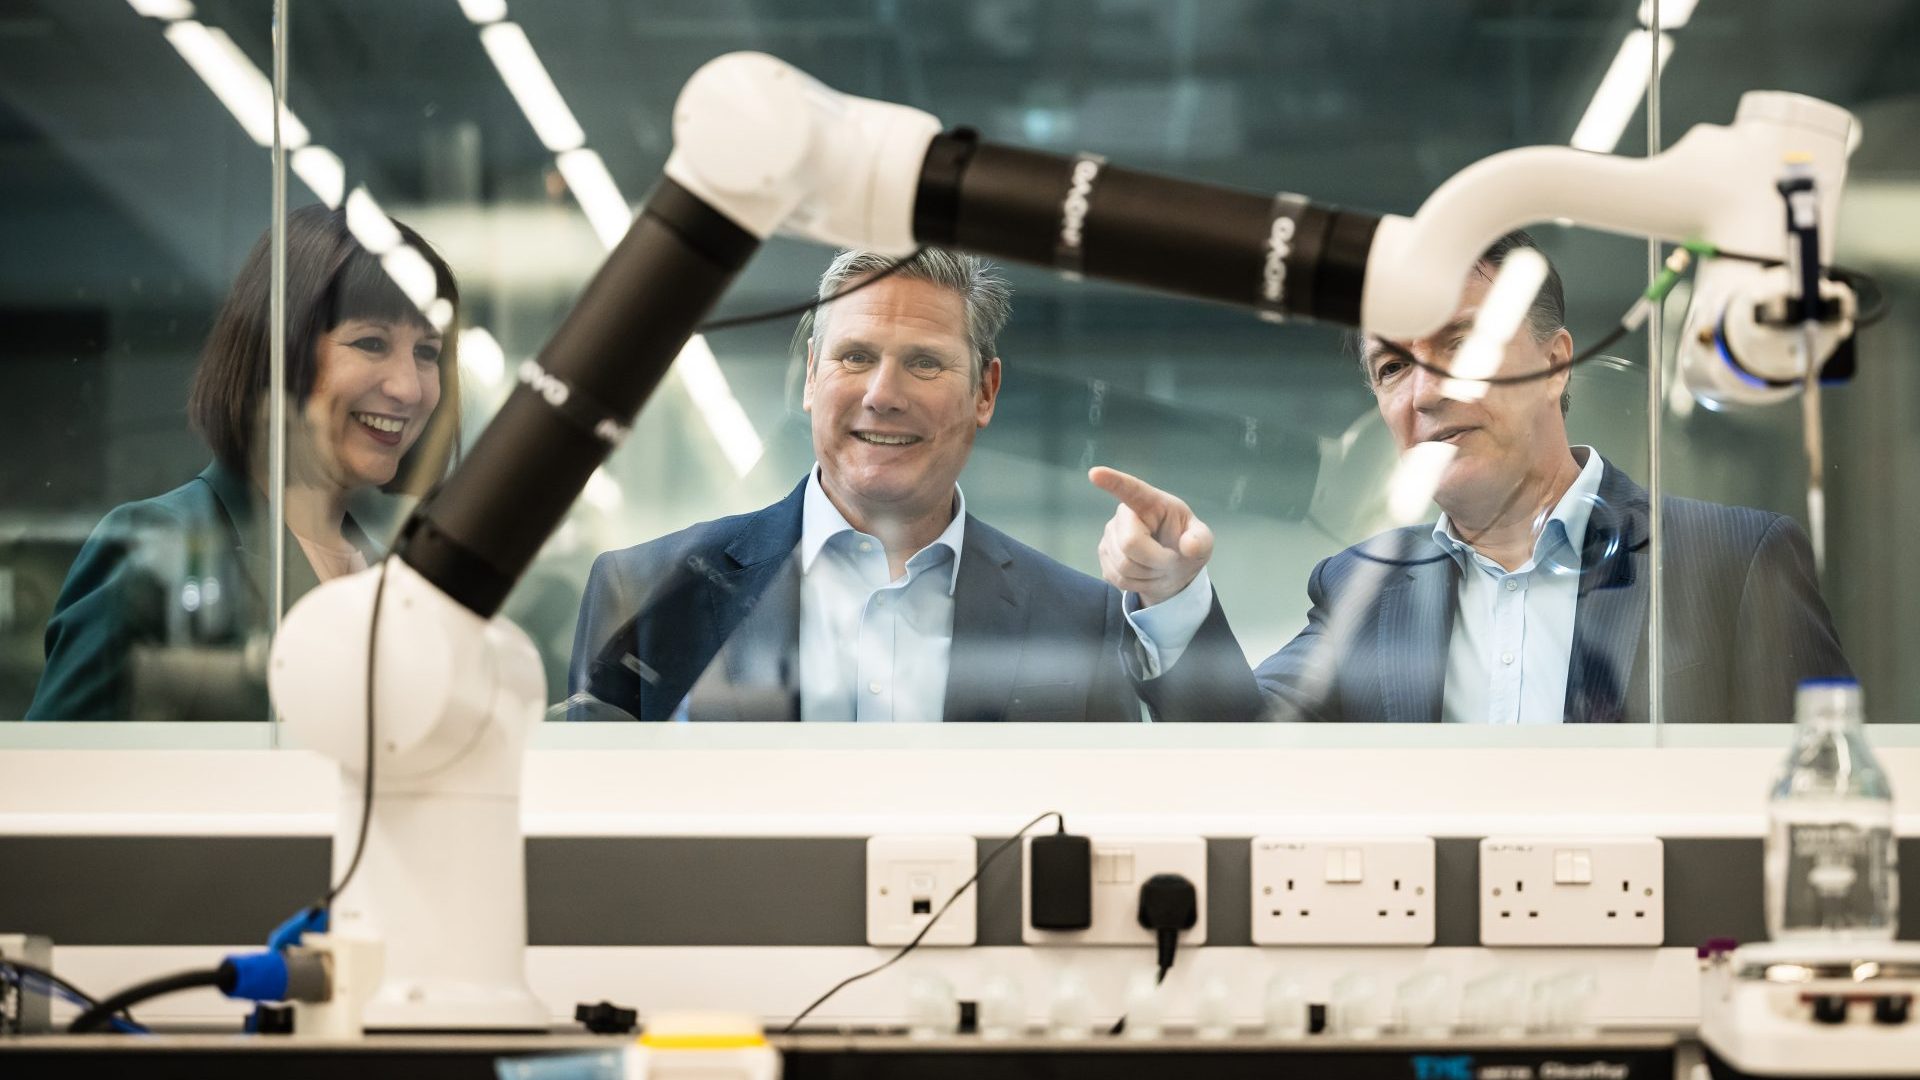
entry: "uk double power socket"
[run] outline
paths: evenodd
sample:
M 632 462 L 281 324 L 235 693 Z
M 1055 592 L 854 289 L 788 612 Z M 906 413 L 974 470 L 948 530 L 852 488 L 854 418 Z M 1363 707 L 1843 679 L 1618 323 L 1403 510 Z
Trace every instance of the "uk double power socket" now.
M 1481 944 L 1489 946 L 1660 946 L 1664 941 L 1664 902 L 1663 845 L 1658 838 L 1550 837 L 1505 836 L 1484 838 L 1479 847 Z
M 1251 938 L 1256 945 L 1431 945 L 1435 937 L 1435 858 L 1432 838 L 1285 837 L 1262 836 L 1251 841 L 1252 917 Z

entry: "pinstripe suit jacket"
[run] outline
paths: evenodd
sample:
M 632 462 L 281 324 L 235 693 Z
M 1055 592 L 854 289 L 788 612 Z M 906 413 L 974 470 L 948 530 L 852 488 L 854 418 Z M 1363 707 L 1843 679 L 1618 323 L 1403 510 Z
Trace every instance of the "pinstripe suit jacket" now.
M 1818 591 L 1808 541 L 1794 520 L 1777 514 L 1672 497 L 1664 498 L 1665 718 L 1671 723 L 1791 721 L 1794 689 L 1802 678 L 1849 674 L 1829 613 Z M 1430 524 L 1381 534 L 1320 562 L 1309 577 L 1309 623 L 1294 640 L 1259 666 L 1255 675 L 1272 719 L 1371 722 L 1439 722 L 1457 594 L 1458 564 L 1432 541 Z M 1650 565 L 1647 491 L 1607 462 L 1585 540 L 1563 719 L 1566 723 L 1647 721 L 1649 667 L 1646 643 Z

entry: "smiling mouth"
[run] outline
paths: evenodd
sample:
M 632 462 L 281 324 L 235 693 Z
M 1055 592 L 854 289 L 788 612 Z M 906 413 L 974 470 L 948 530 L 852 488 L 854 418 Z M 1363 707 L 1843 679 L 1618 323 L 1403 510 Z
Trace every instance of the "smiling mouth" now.
M 886 434 L 854 431 L 853 437 L 871 445 L 886 446 L 906 446 L 915 444 L 923 441 L 921 436 L 906 434 Z
M 1439 430 L 1421 441 L 1457 445 L 1459 440 L 1467 434 L 1478 429 L 1471 427 L 1452 427 Z
M 373 432 L 384 436 L 397 437 L 404 431 L 406 424 L 405 419 L 379 414 L 360 412 L 352 412 L 352 418 Z

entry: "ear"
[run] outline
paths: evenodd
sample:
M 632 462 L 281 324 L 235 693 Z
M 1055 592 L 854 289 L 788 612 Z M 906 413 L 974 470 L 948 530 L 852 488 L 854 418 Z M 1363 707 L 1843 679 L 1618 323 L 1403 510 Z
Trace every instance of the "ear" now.
M 802 406 L 803 412 L 810 412 L 814 394 L 814 383 L 816 356 L 812 342 L 809 340 L 806 365 L 806 375 L 803 385 L 803 395 Z
M 980 429 L 986 428 L 990 422 L 993 414 L 1002 377 L 1002 366 L 1000 358 L 996 357 L 989 360 L 984 366 L 975 398 L 976 426 Z
M 1549 369 L 1557 369 L 1555 374 L 1544 380 L 1551 389 L 1553 398 L 1557 401 L 1565 390 L 1570 380 L 1572 370 L 1569 366 L 1573 353 L 1573 342 L 1570 332 L 1563 327 L 1556 331 L 1547 344 L 1546 354 Z

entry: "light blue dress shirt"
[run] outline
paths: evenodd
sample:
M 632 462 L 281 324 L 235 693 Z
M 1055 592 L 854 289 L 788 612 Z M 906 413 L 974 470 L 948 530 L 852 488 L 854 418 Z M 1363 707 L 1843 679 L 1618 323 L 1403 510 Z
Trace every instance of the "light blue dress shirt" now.
M 1590 446 L 1573 448 L 1584 463 L 1577 479 L 1554 507 L 1527 563 L 1511 573 L 1461 540 L 1444 513 L 1434 527 L 1433 540 L 1459 563 L 1457 605 L 1450 643 L 1443 697 L 1443 720 L 1448 723 L 1553 724 L 1562 723 L 1579 592 L 1582 547 L 1603 472 L 1602 458 Z
M 800 562 L 802 578 L 799 638 L 800 712 L 801 721 L 938 722 L 943 718 L 953 636 L 954 593 L 964 541 L 965 497 L 956 484 L 952 522 L 933 542 L 908 558 L 903 578 L 892 580 L 884 546 L 878 538 L 857 531 L 824 493 L 816 464 L 804 492 Z M 1211 610 L 1211 582 L 1204 569 L 1185 590 L 1161 604 L 1140 610 L 1138 595 L 1127 594 L 1124 610 L 1140 646 L 1134 662 L 1140 677 L 1154 678 L 1176 663 Z
M 878 538 L 857 531 L 826 496 L 816 467 L 809 476 L 804 497 L 800 559 L 802 577 L 799 636 L 800 712 L 801 721 L 936 722 L 942 720 L 953 633 L 953 597 L 964 540 L 965 498 L 956 485 L 952 520 L 938 538 L 907 559 L 905 575 L 893 581 L 884 545 Z

